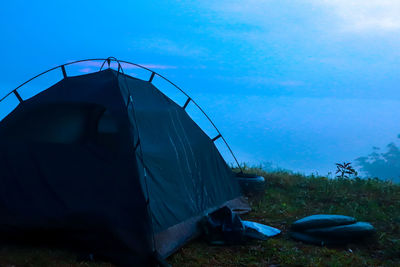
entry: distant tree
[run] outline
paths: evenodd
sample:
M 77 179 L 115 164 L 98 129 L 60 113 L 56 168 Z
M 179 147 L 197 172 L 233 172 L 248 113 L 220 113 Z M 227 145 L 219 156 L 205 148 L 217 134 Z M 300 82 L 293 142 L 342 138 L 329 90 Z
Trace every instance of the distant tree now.
M 346 163 L 346 162 L 341 163 L 343 164 L 337 163 L 336 162 L 337 171 L 336 169 L 337 178 L 347 178 L 347 179 L 353 176 L 357 176 L 357 171 L 352 167 L 350 162 Z
M 365 172 L 369 177 L 377 177 L 383 179 L 390 179 L 399 182 L 400 180 L 400 149 L 392 142 L 386 146 L 387 150 L 386 152 L 380 152 L 380 149 L 376 147 L 373 147 L 373 152 L 365 157 L 360 157 L 356 159 L 357 165 L 361 167 L 361 171 Z M 400 138 L 400 135 L 397 137 Z

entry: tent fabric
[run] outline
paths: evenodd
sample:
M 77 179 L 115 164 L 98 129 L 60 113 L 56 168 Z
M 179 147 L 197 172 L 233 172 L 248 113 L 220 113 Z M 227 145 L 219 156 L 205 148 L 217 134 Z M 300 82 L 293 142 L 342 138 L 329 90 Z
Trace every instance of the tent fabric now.
M 83 244 L 82 252 L 101 256 L 107 260 L 111 260 L 122 265 L 144 265 L 150 256 L 151 248 L 150 225 L 144 197 L 139 184 L 130 174 L 135 171 L 128 157 L 112 158 L 105 153 L 89 146 L 54 144 L 35 144 L 31 143 L 7 144 L 1 143 L 0 148 L 0 168 L 2 172 L 0 182 L 0 237 L 18 235 L 29 235 L 33 232 L 40 239 L 46 239 L 52 236 L 56 236 L 65 241 L 68 247 L 76 248 Z
M 134 112 L 136 119 L 132 118 L 132 124 L 137 123 L 142 151 L 137 150 L 138 161 L 146 170 L 150 202 L 150 208 L 154 220 L 153 225 L 156 233 L 198 214 L 212 206 L 219 205 L 238 196 L 239 189 L 229 168 L 210 139 L 194 122 L 183 109 L 148 82 L 125 76 L 119 76 L 119 84 L 124 94 L 125 101 L 129 101 L 128 95 L 132 97 L 130 104 L 134 106 Z
M 233 175 L 210 138 L 193 122 L 184 109 L 163 94 L 152 84 L 112 70 L 108 69 L 95 73 L 66 78 L 33 97 L 21 103 L 16 109 L 0 122 L 0 232 L 12 236 L 35 233 L 55 237 L 74 247 L 78 246 L 84 250 L 121 265 L 150 265 L 155 254 L 154 235 L 163 233 L 194 218 L 200 218 L 210 211 L 240 196 L 239 186 Z M 176 243 L 172 238 L 162 241 Z

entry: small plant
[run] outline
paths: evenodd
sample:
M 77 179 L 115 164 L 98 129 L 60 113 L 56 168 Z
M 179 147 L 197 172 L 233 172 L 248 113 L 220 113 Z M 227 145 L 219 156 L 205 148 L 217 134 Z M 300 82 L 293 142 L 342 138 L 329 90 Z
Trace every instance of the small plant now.
M 350 162 L 343 162 L 343 164 L 337 163 L 336 164 L 337 169 L 335 174 L 337 174 L 336 178 L 345 178 L 349 179 L 352 176 L 357 176 L 358 174 L 356 170 L 352 167 Z

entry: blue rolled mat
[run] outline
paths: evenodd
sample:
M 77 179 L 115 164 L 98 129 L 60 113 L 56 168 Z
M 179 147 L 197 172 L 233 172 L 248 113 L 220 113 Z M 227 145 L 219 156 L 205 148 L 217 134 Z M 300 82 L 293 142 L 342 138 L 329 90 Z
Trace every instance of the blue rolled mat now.
M 368 237 L 375 233 L 375 228 L 370 223 L 364 222 L 356 222 L 356 219 L 352 217 L 340 215 L 319 214 L 306 217 L 297 221 L 292 224 L 290 235 L 293 239 L 299 240 L 307 243 L 319 245 L 340 245 L 359 240 L 360 239 Z
M 352 217 L 340 215 L 322 214 L 317 214 L 319 215 L 314 215 L 306 217 L 296 221 L 292 224 L 291 229 L 295 231 L 301 231 L 309 229 L 320 228 L 335 226 L 352 224 L 356 222 L 356 219 Z
M 364 222 L 358 222 L 353 224 L 336 226 L 323 228 L 319 228 L 309 229 L 302 232 L 313 236 L 326 237 L 336 239 L 350 239 L 361 238 L 369 236 L 375 233 L 375 229 L 370 223 Z
M 330 239 L 330 238 L 314 236 L 300 232 L 290 232 L 290 237 L 296 240 L 301 241 L 305 243 L 323 246 L 326 245 L 328 246 L 333 245 L 341 245 L 345 244 L 349 242 L 349 240 L 345 239 Z

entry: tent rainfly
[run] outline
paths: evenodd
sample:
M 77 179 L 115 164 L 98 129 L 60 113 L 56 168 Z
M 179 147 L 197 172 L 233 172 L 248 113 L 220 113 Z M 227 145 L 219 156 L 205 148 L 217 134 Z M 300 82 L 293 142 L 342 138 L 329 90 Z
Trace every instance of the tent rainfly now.
M 26 240 L 30 238 L 56 242 L 120 265 L 133 266 L 149 266 L 173 253 L 198 232 L 196 224 L 206 214 L 226 205 L 235 208 L 241 195 L 238 183 L 210 137 L 190 118 L 185 109 L 191 98 L 181 107 L 156 88 L 152 82 L 155 75 L 165 78 L 153 71 L 147 81 L 124 74 L 121 63 L 134 64 L 108 57 L 99 72 L 76 76 L 67 76 L 65 67 L 76 62 L 65 64 L 52 69 L 60 68 L 64 75 L 63 79 L 49 88 L 28 99 L 23 99 L 16 89 L 7 96 L 15 95 L 21 103 L 0 122 L 0 238 L 15 240 Z M 118 65 L 118 70 L 110 69 L 110 62 Z M 109 67 L 102 70 L 107 61 Z

